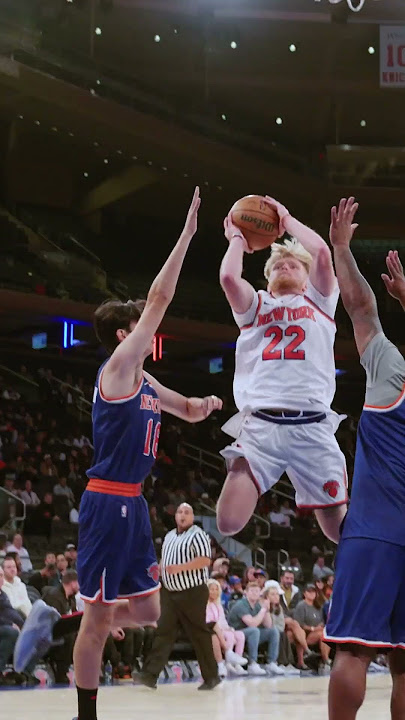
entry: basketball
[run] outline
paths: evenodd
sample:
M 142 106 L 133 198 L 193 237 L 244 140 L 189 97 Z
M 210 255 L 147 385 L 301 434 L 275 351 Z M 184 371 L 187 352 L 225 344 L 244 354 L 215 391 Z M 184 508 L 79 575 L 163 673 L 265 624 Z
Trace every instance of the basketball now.
M 255 251 L 264 249 L 270 246 L 278 237 L 279 223 L 279 218 L 277 212 L 265 202 L 262 196 L 256 195 L 249 195 L 242 198 L 235 203 L 231 209 L 231 215 L 233 223 L 241 230 L 251 250 Z

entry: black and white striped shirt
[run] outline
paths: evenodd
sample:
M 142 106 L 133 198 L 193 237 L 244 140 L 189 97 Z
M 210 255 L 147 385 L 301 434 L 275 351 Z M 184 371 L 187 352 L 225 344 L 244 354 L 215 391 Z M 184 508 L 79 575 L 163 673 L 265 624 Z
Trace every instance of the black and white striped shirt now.
M 182 572 L 177 574 L 168 574 L 165 570 L 166 566 L 186 563 L 200 557 L 204 557 L 211 558 L 211 549 L 210 540 L 207 534 L 198 525 L 192 525 L 189 529 L 179 534 L 176 529 L 169 532 L 165 537 L 162 548 L 161 567 L 162 581 L 165 588 L 170 591 L 180 591 L 192 588 L 201 585 L 206 584 L 209 578 L 209 571 L 208 567 L 196 570 Z

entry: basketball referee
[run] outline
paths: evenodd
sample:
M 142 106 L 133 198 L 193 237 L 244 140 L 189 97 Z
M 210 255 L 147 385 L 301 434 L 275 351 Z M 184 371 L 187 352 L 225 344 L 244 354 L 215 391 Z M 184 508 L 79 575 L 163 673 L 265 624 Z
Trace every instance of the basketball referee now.
M 162 548 L 161 571 L 162 586 L 161 595 L 161 614 L 151 650 L 140 674 L 133 674 L 135 684 L 143 684 L 155 689 L 161 671 L 167 663 L 178 633 L 179 625 L 183 628 L 193 644 L 204 681 L 198 690 L 211 690 L 220 682 L 217 665 L 213 653 L 211 634 L 206 624 L 206 609 L 208 598 L 207 580 L 209 576 L 208 569 L 211 557 L 211 550 L 209 538 L 203 530 L 194 524 L 194 515 L 192 507 L 186 503 L 182 503 L 177 509 L 175 517 L 177 528 L 169 532 L 165 537 Z

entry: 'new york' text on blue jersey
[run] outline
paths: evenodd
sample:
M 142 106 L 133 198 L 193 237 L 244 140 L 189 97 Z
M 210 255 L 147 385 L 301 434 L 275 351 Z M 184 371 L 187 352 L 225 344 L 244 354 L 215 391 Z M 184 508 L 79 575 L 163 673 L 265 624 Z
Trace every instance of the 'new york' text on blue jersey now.
M 127 397 L 107 400 L 102 392 L 102 375 L 106 362 L 99 369 L 94 390 L 92 415 L 94 452 L 93 464 L 86 474 L 90 478 L 127 483 L 142 483 L 149 473 L 155 461 L 158 446 L 161 422 L 160 401 L 155 390 L 149 382 L 143 377 L 136 391 Z

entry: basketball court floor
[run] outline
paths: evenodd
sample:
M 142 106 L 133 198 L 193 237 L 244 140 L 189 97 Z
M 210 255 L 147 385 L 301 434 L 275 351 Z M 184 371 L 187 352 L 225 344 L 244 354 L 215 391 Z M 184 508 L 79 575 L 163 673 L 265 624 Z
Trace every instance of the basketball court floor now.
M 99 720 L 133 720 L 142 717 L 152 720 L 251 720 L 321 720 L 327 720 L 327 700 L 328 676 L 306 678 L 264 679 L 260 678 L 240 679 L 224 682 L 212 692 L 197 692 L 197 683 L 161 684 L 155 691 L 129 684 L 99 689 Z M 43 720 L 47 718 L 54 720 L 72 720 L 76 713 L 76 693 L 74 688 L 62 689 L 38 689 L 32 690 L 5 690 L 0 692 L 1 718 L 18 718 L 29 720 Z M 389 717 L 390 675 L 370 675 L 368 679 L 367 699 L 358 716 L 359 720 L 378 720 Z

